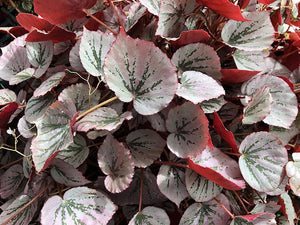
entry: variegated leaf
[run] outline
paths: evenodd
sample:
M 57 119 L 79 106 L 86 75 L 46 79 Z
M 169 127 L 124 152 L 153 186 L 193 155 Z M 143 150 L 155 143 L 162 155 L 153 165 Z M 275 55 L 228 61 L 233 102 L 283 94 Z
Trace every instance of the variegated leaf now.
M 124 102 L 129 102 L 133 100 L 134 107 L 137 112 L 143 115 L 151 115 L 157 113 L 168 105 L 175 95 L 177 87 L 177 75 L 174 66 L 164 53 L 151 42 L 144 41 L 137 39 L 133 39 L 126 35 L 124 31 L 121 31 L 113 45 L 105 60 L 104 69 L 103 67 L 106 81 L 110 89 L 114 91 L 117 97 Z
M 227 213 L 215 200 L 213 200 L 203 203 L 195 203 L 189 206 L 184 213 L 180 221 L 179 225 L 197 225 L 202 224 L 200 225 L 221 224 L 226 224 L 230 217 Z M 216 197 L 228 210 L 230 208 L 230 204 L 227 198 L 222 194 Z
M 60 159 L 54 159 L 52 163 L 51 164 L 51 168 L 50 172 L 52 177 L 56 182 L 72 187 L 77 186 L 81 186 L 90 183 L 81 173 L 81 172 L 76 169 L 71 165 Z
M 30 64 L 37 68 L 36 69 L 34 76 L 38 78 L 42 76 L 45 73 L 49 66 L 52 60 L 54 50 L 52 41 L 46 41 L 44 42 L 27 42 L 26 46 L 27 54 Z
M 28 156 L 27 157 L 23 157 L 23 171 L 24 175 L 26 178 L 30 178 L 30 177 L 32 170 L 33 163 L 32 161 L 31 150 L 30 148 L 32 143 L 32 139 L 29 139 L 26 143 L 24 151 L 24 155 Z
M 103 77 L 103 66 L 104 60 L 107 54 L 111 47 L 111 46 L 115 39 L 113 36 L 103 33 L 100 31 L 90 31 L 85 28 L 84 27 L 83 35 L 81 39 L 79 50 L 79 55 L 83 66 L 87 72 L 94 76 L 101 76 L 102 79 Z
M 251 96 L 259 89 L 267 85 L 270 89 L 270 93 L 273 100 L 273 104 L 272 104 L 270 113 L 263 121 L 268 124 L 271 125 L 285 128 L 289 128 L 295 119 L 298 113 L 297 101 L 296 97 L 294 93 L 290 88 L 288 84 L 281 79 L 281 78 L 270 75 L 257 75 L 244 83 L 241 89 L 243 94 Z
M 153 161 L 160 157 L 161 154 L 166 144 L 166 142 L 159 134 L 152 130 L 148 129 L 138 129 L 128 134 L 126 138 L 126 145 L 130 150 L 134 164 L 136 167 L 140 167 L 144 168 L 151 165 Z
M 289 161 L 286 166 L 286 171 L 287 175 L 289 178 L 289 184 L 295 195 L 300 196 L 300 153 L 298 152 L 292 153 L 293 161 Z
M 226 104 L 226 99 L 225 101 L 224 96 L 222 96 L 218 98 L 214 98 L 210 100 L 201 102 L 200 105 L 205 114 L 210 113 L 212 113 L 216 111 L 216 112 L 220 110 L 222 107 L 222 106 Z
M 181 32 L 186 29 L 185 24 L 184 26 L 185 20 L 185 16 L 189 14 L 194 10 L 195 4 L 195 0 L 183 0 L 179 1 L 167 0 L 163 0 L 160 7 L 158 17 L 159 17 L 158 26 L 156 33 L 156 35 L 159 35 L 166 38 L 177 38 L 179 37 Z
M 71 67 L 77 71 L 81 72 L 85 71 L 85 70 L 81 62 L 80 55 L 79 56 L 79 51 L 81 39 L 77 41 L 75 45 L 74 45 L 70 51 L 69 56 L 69 60 Z
M 273 42 L 275 32 L 272 24 L 270 18 L 269 11 L 257 11 L 255 12 L 244 12 L 242 15 L 247 19 L 251 21 L 239 21 L 231 20 L 226 23 L 222 30 L 222 34 L 221 35 L 224 42 L 230 46 L 235 47 L 242 50 L 249 51 L 260 51 L 269 48 Z
M 34 123 L 43 116 L 46 111 L 51 104 L 55 101 L 55 97 L 50 93 L 40 97 L 36 97 L 32 96 L 28 101 L 25 110 L 25 117 L 28 122 L 33 123 Z
M 77 112 L 81 113 L 98 104 L 98 102 L 100 98 L 100 94 L 99 90 L 96 90 L 91 96 L 90 93 L 89 86 L 86 84 L 80 83 L 69 86 L 62 91 L 58 97 L 58 100 L 62 102 L 67 101 L 72 101 L 75 105 Z
M 89 148 L 87 147 L 86 140 L 80 135 L 76 135 L 73 139 L 73 143 L 70 144 L 67 148 L 60 150 L 56 157 L 63 160 L 76 168 L 80 166 L 87 158 L 89 154 Z
M 100 192 L 86 187 L 76 187 L 78 188 L 73 188 L 65 192 L 63 199 L 57 195 L 53 196 L 46 201 L 41 211 L 41 225 L 62 225 L 69 224 L 67 225 L 88 224 L 107 224 L 117 209 L 113 202 Z
M 235 217 L 230 224 L 231 225 L 270 225 L 275 225 L 277 224 L 275 218 L 276 217 L 275 214 L 267 212 L 263 212 L 265 213 L 260 213 L 252 215 L 238 216 Z
M 6 89 L 1 89 L 0 92 L 0 105 L 4 105 L 8 103 L 15 102 L 17 99 L 17 97 L 14 91 L 4 88 Z
M 184 176 L 185 176 L 184 172 L 180 168 L 172 167 L 168 165 L 162 165 L 158 173 L 157 178 L 157 183 L 160 190 L 167 198 L 173 202 L 179 207 L 181 201 L 185 199 L 185 198 L 189 196 L 185 183 Z
M 150 206 L 149 206 L 145 208 L 140 212 L 136 213 L 133 217 L 129 222 L 128 225 L 145 225 L 149 224 L 154 225 L 170 225 L 170 220 L 166 212 L 162 209 L 156 207 Z
M 76 110 L 74 105 L 72 102 L 68 102 L 68 104 L 60 102 L 59 100 L 52 104 L 41 119 L 36 122 L 37 132 L 37 137 L 33 140 L 31 148 L 32 152 L 32 155 L 36 170 L 39 172 L 48 167 L 51 161 L 58 151 L 67 148 L 73 141 L 73 133 L 71 127 L 74 122 L 74 118 L 76 115 Z
M 295 120 L 289 129 L 287 129 L 279 127 L 273 126 L 269 126 L 269 132 L 272 134 L 276 135 L 282 142 L 282 143 L 284 146 L 288 144 L 290 140 L 298 134 L 300 133 L 300 129 L 296 126 Z
M 27 225 L 30 223 L 34 216 L 37 209 L 38 202 L 34 201 L 21 211 L 19 212 L 17 216 L 13 217 L 7 224 L 8 225 Z M 31 198 L 27 195 L 21 195 L 12 201 L 12 203 L 1 213 L 0 217 L 0 221 L 4 222 L 5 221 L 9 219 L 12 215 L 14 215 L 20 210 L 27 204 L 31 201 Z
M 185 71 L 181 76 L 180 82 L 176 93 L 177 95 L 186 99 L 196 104 L 215 98 L 217 98 L 222 95 L 225 95 L 225 91 L 223 87 L 212 78 L 200 72 L 192 71 Z
M 172 153 L 179 157 L 185 158 L 190 157 L 194 157 L 199 154 L 205 149 L 207 145 L 210 145 L 210 138 L 208 126 L 208 121 L 204 113 L 200 107 L 189 102 L 187 102 L 170 110 L 166 121 L 166 125 L 167 129 L 170 133 L 167 139 L 167 144 Z
M 191 169 L 187 169 L 185 174 L 185 178 L 186 188 L 189 194 L 195 201 L 200 202 L 204 202 L 212 200 L 212 199 L 220 194 L 223 189 L 224 188 L 220 186 L 214 182 L 205 178 L 205 177 L 201 176 L 192 170 Z
M 17 127 L 18 127 L 18 130 L 22 136 L 26 138 L 30 138 L 34 136 L 35 136 L 36 133 L 34 127 L 36 126 L 33 124 L 31 124 L 26 121 L 25 116 L 24 116 L 19 119 Z
M 138 2 L 134 2 L 130 7 L 128 13 L 126 26 L 125 30 L 128 31 L 135 25 L 144 14 L 145 13 L 147 9 L 142 4 Z
M 26 68 L 15 75 L 9 80 L 9 84 L 11 85 L 15 85 L 20 83 L 33 77 L 35 73 L 36 70 L 33 68 Z
M 288 221 L 289 221 L 289 225 L 295 225 L 294 220 L 297 219 L 297 214 L 296 214 L 294 206 L 292 200 L 290 196 L 287 192 L 284 192 L 284 193 L 280 195 L 280 203 L 282 207 L 282 210 L 287 217 Z
M 248 104 L 244 109 L 243 119 L 242 120 L 243 124 L 252 124 L 260 121 L 264 119 L 270 114 L 271 108 L 273 101 L 272 97 L 270 93 L 270 88 L 266 86 L 264 86 L 256 91 L 253 95 L 251 100 Z
M 13 194 L 17 189 L 21 183 L 24 177 L 23 170 L 22 166 L 19 164 L 15 164 L 5 171 L 4 174 L 1 175 L 0 184 L 0 194 L 1 198 L 5 199 L 6 198 Z
M 172 57 L 171 61 L 176 67 L 180 74 L 185 71 L 196 71 L 201 72 L 210 76 L 218 80 L 222 76 L 220 71 L 221 67 L 220 60 L 216 52 L 213 48 L 208 45 L 201 43 L 194 43 L 182 47 L 177 50 Z
M 267 51 L 246 51 L 237 49 L 234 53 L 233 56 L 233 58 L 237 67 L 237 69 L 242 70 L 257 71 L 261 71 L 265 70 L 265 67 L 266 63 L 265 59 L 269 54 L 269 52 Z
M 148 11 L 156 16 L 158 16 L 161 3 L 161 0 L 140 0 L 140 3 L 146 7 Z
M 108 134 L 103 143 L 100 147 L 98 151 L 98 163 L 103 173 L 107 175 L 105 179 L 105 186 L 107 190 L 113 193 L 118 193 L 128 188 L 133 178 L 134 172 L 134 164 L 131 158 L 130 151 L 124 147 L 124 145 L 116 140 L 111 134 Z
M 278 187 L 283 179 L 284 173 L 284 167 L 288 161 L 287 151 L 286 150 L 279 139 L 275 136 L 267 132 L 256 132 L 258 133 L 253 133 L 245 138 L 242 142 L 238 151 L 242 154 L 239 159 L 239 164 L 242 174 L 244 178 L 250 186 L 258 191 L 262 192 L 266 192 L 271 191 Z
M 34 94 L 33 92 L 34 97 L 39 97 L 44 95 L 51 91 L 54 88 L 59 85 L 59 84 L 63 79 L 65 76 L 65 72 L 59 72 L 51 76 L 42 83 L 39 87 L 35 89 Z

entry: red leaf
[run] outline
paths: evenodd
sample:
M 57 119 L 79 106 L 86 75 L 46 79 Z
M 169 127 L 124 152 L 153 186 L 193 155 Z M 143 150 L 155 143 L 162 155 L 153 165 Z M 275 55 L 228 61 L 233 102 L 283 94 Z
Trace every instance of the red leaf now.
M 7 126 L 7 125 L 12 114 L 17 110 L 18 106 L 19 105 L 15 102 L 10 102 L 12 103 L 9 103 L 3 106 L 3 107 L 0 112 L 0 119 L 1 117 L 0 124 L 0 129 L 5 130 L 6 130 Z
M 250 71 L 246 70 L 230 69 L 221 69 L 222 76 L 223 74 L 222 81 L 224 81 L 234 83 L 238 83 L 243 82 L 248 80 L 259 73 L 261 71 Z
M 276 1 L 277 0 L 258 0 L 259 3 L 263 4 L 268 5 Z
M 226 129 L 218 114 L 215 111 L 214 113 L 214 117 L 213 126 L 214 128 L 217 132 L 226 142 L 233 150 L 236 153 L 238 153 L 238 148 L 236 142 L 236 141 L 232 132 Z
M 240 217 L 248 221 L 248 222 L 252 222 L 253 221 L 258 217 L 263 214 L 266 214 L 264 213 L 265 212 L 261 213 L 249 215 L 237 216 Z
M 58 154 L 60 152 L 58 151 L 54 152 L 45 162 L 45 163 L 43 167 L 39 172 L 43 171 L 44 170 L 49 167 L 49 166 Z
M 242 21 L 249 21 L 242 16 L 240 9 L 240 7 L 235 5 L 227 0 L 197 0 L 198 3 L 206 6 L 214 11 L 219 14 L 225 17 L 233 20 Z
M 48 32 L 52 29 L 54 25 L 51 24 L 47 21 L 34 15 L 26 13 L 19 13 L 16 18 L 19 24 L 27 30 L 30 31 L 37 29 L 41 31 L 44 31 Z
M 209 40 L 210 36 L 206 31 L 202 30 L 191 30 L 189 31 L 183 31 L 180 36 L 176 41 L 170 41 L 171 43 L 172 44 L 178 47 L 179 47 L 193 43 L 203 43 Z
M 48 21 L 53 24 L 63 24 L 72 19 L 81 18 L 85 16 L 86 15 L 83 11 L 83 9 L 88 9 L 95 5 L 96 1 L 97 0 L 53 0 L 49 1 L 41 0 L 34 0 L 34 8 L 36 13 L 44 18 Z
M 16 27 L 12 27 L 7 30 L 6 31 L 5 26 L 2 30 L 0 27 L 0 33 L 3 33 L 12 34 L 16 37 L 22 36 L 23 35 L 29 32 L 21 26 L 14 26 Z
M 250 0 L 240 0 L 239 3 L 240 8 L 242 9 L 246 8 L 249 4 Z
M 41 32 L 37 30 L 33 30 L 27 37 L 25 40 L 29 42 L 35 42 L 46 41 L 50 40 L 54 43 L 63 42 L 67 40 L 70 40 L 75 39 L 76 35 L 72 32 L 67 31 L 59 27 L 55 26 L 54 26 L 52 30 L 48 33 L 41 33 Z
M 99 23 L 92 18 L 91 17 L 85 25 L 86 28 L 91 31 L 97 31 L 99 27 Z M 94 16 L 100 20 L 101 21 L 105 20 L 104 19 L 104 15 L 102 11 L 98 11 L 100 12 L 97 12 Z

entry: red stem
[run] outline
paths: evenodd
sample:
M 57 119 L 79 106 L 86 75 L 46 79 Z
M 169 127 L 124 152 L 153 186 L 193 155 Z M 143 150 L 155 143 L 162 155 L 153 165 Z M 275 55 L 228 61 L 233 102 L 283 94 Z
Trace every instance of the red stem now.
M 227 214 L 229 214 L 232 219 L 234 219 L 235 216 L 220 202 L 217 198 L 214 198 L 215 201 L 225 210 Z

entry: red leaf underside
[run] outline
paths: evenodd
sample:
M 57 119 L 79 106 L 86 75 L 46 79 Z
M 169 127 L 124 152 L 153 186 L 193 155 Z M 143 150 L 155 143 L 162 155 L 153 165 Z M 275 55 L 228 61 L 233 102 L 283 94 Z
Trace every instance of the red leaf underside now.
M 15 102 L 12 102 L 7 104 L 1 109 L 0 114 L 0 119 L 1 117 L 0 124 L 0 129 L 5 130 L 9 121 L 10 118 L 13 113 L 17 110 L 18 106 L 19 105 Z

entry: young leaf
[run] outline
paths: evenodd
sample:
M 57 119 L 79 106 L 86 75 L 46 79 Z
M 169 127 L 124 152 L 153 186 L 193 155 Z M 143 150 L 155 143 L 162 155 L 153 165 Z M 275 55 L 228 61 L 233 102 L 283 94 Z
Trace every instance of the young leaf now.
M 220 194 L 223 189 L 223 188 L 214 182 L 203 177 L 198 174 L 192 170 L 191 169 L 187 169 L 185 174 L 185 178 L 186 188 L 188 192 L 193 199 L 198 202 L 204 202 L 212 200 L 212 199 Z
M 170 220 L 166 212 L 162 209 L 156 207 L 150 206 L 149 206 L 145 208 L 140 212 L 136 213 L 133 217 L 129 222 L 128 225 L 144 225 L 148 224 L 155 225 L 170 225 Z
M 179 168 L 174 167 L 167 165 L 162 165 L 158 173 L 157 178 L 157 183 L 160 190 L 167 198 L 173 202 L 179 207 L 181 201 L 185 199 L 185 198 L 189 196 L 185 183 L 184 178 L 185 175 L 183 171 Z
M 293 204 L 292 200 L 290 196 L 287 192 L 284 192 L 284 193 L 280 195 L 279 200 L 280 204 L 282 207 L 281 209 L 284 214 L 287 218 L 289 222 L 290 225 L 296 224 L 294 222 L 294 220 L 298 218 L 297 217 Z
M 266 192 L 271 191 L 278 187 L 281 182 L 283 178 L 284 172 L 284 166 L 288 161 L 287 152 L 280 141 L 277 137 L 267 132 L 256 132 L 249 135 L 243 140 L 240 146 L 239 151 L 242 155 L 239 159 L 239 163 L 242 174 L 244 178 L 250 186 L 258 191 L 262 192 Z
M 239 22 L 231 20 L 226 23 L 222 30 L 222 34 L 221 34 L 223 41 L 231 47 L 235 47 L 241 50 L 250 51 L 261 51 L 270 47 L 273 42 L 275 32 L 272 24 L 270 18 L 269 12 L 265 11 L 257 11 L 255 12 L 244 12 L 242 15 L 247 19 L 251 21 L 247 21 Z
M 226 224 L 230 217 L 229 216 L 225 211 L 215 200 L 213 200 L 203 203 L 195 203 L 189 206 L 184 213 L 180 221 L 179 225 L 195 225 L 202 224 L 200 225 L 219 224 Z M 227 198 L 222 194 L 216 197 L 228 210 L 230 208 L 230 204 Z
M 115 40 L 114 36 L 103 33 L 100 31 L 90 31 L 85 28 L 84 27 L 83 35 L 81 39 L 79 50 L 79 55 L 83 66 L 86 70 L 88 72 L 92 75 L 95 76 L 101 76 L 102 79 L 103 77 L 103 68 L 104 60 L 107 54 L 110 49 L 112 44 Z
M 199 174 L 227 189 L 232 190 L 240 190 L 245 188 L 245 183 L 240 172 L 239 167 L 237 162 L 221 151 L 219 149 L 215 148 L 212 150 L 207 147 L 203 152 L 195 157 L 188 160 L 190 168 Z
M 267 225 L 265 224 L 271 225 L 275 225 L 277 224 L 275 218 L 276 217 L 275 214 L 267 212 L 262 212 L 264 213 L 260 213 L 252 215 L 238 216 L 235 217 L 230 224 L 231 225 Z
M 200 107 L 189 102 L 187 102 L 179 106 L 178 106 L 170 110 L 166 121 L 166 125 L 167 129 L 170 133 L 167 139 L 167 144 L 172 153 L 181 158 L 194 157 L 200 153 L 211 143 L 208 126 L 208 121 L 204 113 Z
M 185 71 L 196 71 L 201 72 L 214 78 L 217 79 L 221 78 L 221 72 L 220 74 L 221 67 L 220 60 L 215 50 L 211 47 L 205 44 L 201 43 L 193 43 L 195 44 L 190 44 L 182 47 L 177 50 L 172 57 L 171 61 L 175 65 L 177 70 L 181 73 Z
M 128 134 L 126 138 L 126 145 L 130 150 L 134 164 L 136 167 L 140 167 L 144 168 L 151 165 L 153 161 L 160 157 L 161 154 L 166 144 L 166 141 L 158 134 L 156 132 L 149 129 L 138 129 Z
M 192 71 L 185 71 L 181 76 L 181 80 L 178 86 L 177 92 L 176 93 L 177 95 L 186 99 L 196 104 L 200 103 L 206 100 L 210 100 L 211 99 L 216 98 L 222 95 L 225 95 L 225 91 L 222 86 L 218 83 L 212 78 L 200 72 Z
M 35 89 L 33 96 L 35 97 L 39 97 L 44 95 L 51 91 L 54 88 L 59 85 L 59 84 L 63 79 L 65 76 L 65 72 L 59 72 L 51 76 L 42 83 L 39 87 Z
M 211 100 L 201 102 L 200 105 L 203 110 L 205 114 L 210 113 L 212 113 L 216 111 L 216 112 L 220 110 L 222 107 L 222 106 L 226 104 L 226 99 L 225 101 L 224 96 L 222 96 L 218 98 L 209 99 Z
M 0 217 L 0 221 L 4 222 L 17 212 L 18 210 L 22 209 L 25 205 L 31 201 L 31 198 L 27 195 L 21 195 L 14 199 L 9 206 L 1 213 Z M 9 221 L 8 225 L 26 225 L 30 223 L 30 222 L 33 218 L 37 209 L 38 203 L 37 201 L 33 202 L 32 202 L 29 206 L 22 210 L 19 214 Z
M 76 187 L 78 188 L 73 188 L 65 192 L 63 199 L 57 195 L 53 196 L 46 201 L 41 211 L 41 225 L 53 225 L 76 224 L 107 224 L 117 209 L 113 202 L 100 192 L 86 187 Z
M 109 175 L 105 179 L 105 186 L 107 190 L 113 193 L 118 193 L 128 188 L 132 180 L 134 173 L 134 164 L 131 158 L 130 151 L 123 146 L 123 144 L 118 142 L 111 134 L 108 134 L 103 143 L 100 147 L 98 151 L 98 162 L 99 166 L 104 174 Z
M 140 0 L 140 3 L 146 7 L 148 11 L 156 16 L 158 16 L 161 3 L 161 0 Z
M 133 100 L 134 107 L 137 112 L 143 115 L 151 115 L 157 113 L 168 105 L 174 97 L 177 87 L 177 75 L 174 66 L 164 53 L 151 42 L 148 42 L 137 39 L 133 39 L 126 35 L 124 31 L 121 31 L 106 57 L 104 67 L 103 67 L 105 78 L 110 89 L 114 91 L 117 97 L 124 102 L 129 102 Z
M 59 101 L 55 101 L 48 109 L 45 114 L 41 119 L 36 122 L 37 132 L 38 133 L 36 137 L 33 141 L 31 147 L 33 160 L 35 165 L 36 170 L 39 172 L 48 167 L 51 161 L 58 151 L 67 148 L 73 141 L 73 135 L 71 127 L 74 122 L 74 118 L 76 115 L 76 110 L 74 105 L 72 102 L 68 102 L 68 104 Z
M 6 89 L 1 89 L 0 92 L 0 105 L 4 105 L 8 103 L 15 102 L 17 99 L 17 97 L 14 91 L 10 90 L 5 88 Z

